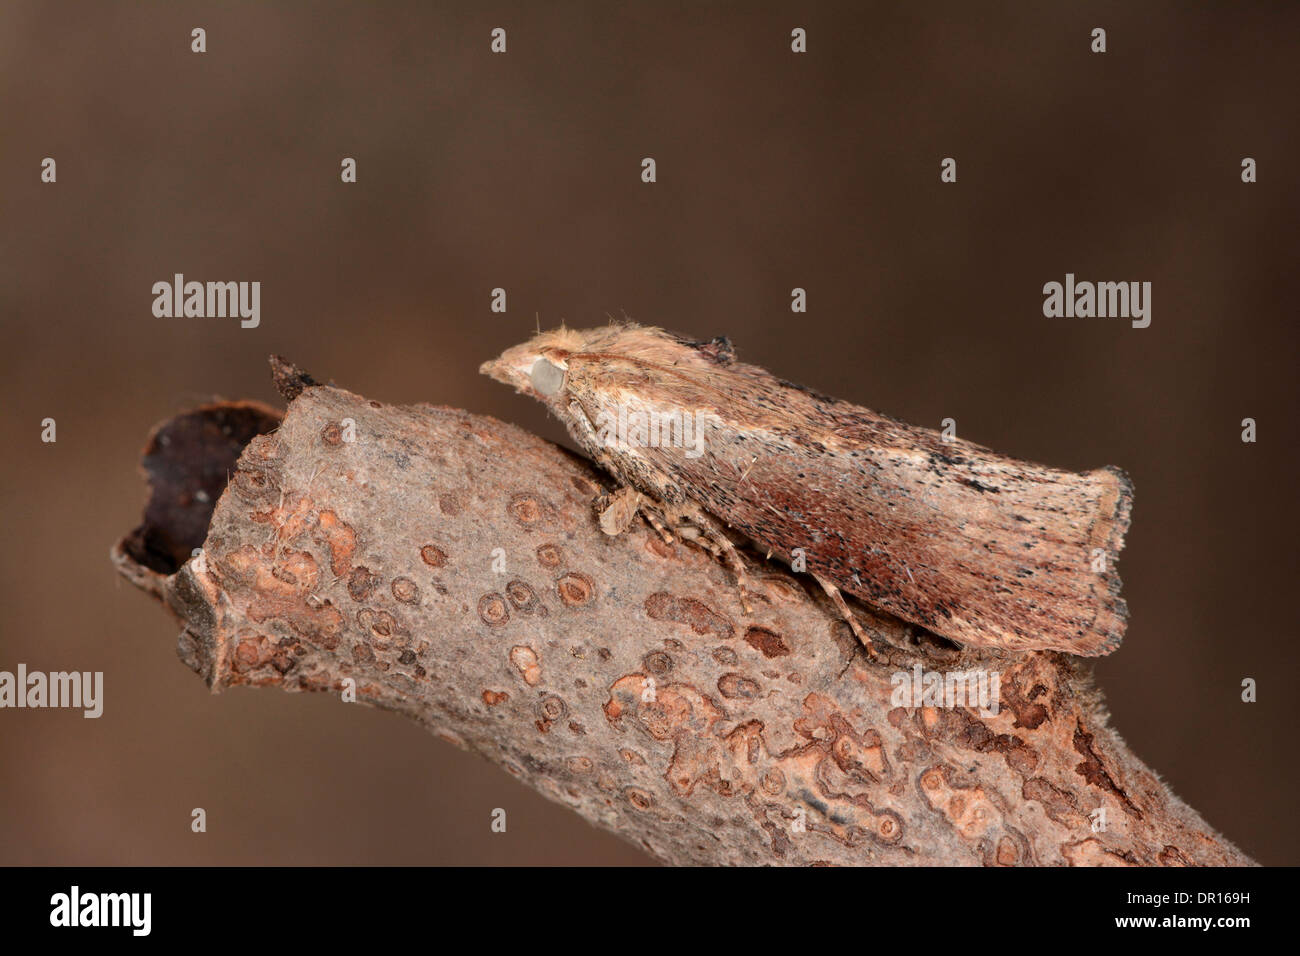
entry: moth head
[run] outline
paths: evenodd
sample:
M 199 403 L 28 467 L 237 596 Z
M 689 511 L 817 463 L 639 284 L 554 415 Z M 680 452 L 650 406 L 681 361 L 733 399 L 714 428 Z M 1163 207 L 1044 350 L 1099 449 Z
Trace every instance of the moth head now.
M 562 329 L 538 334 L 528 342 L 507 350 L 496 359 L 483 364 L 479 371 L 546 404 L 563 419 L 570 404 L 569 387 L 572 364 L 601 362 L 608 379 L 623 375 L 644 376 L 646 368 L 671 368 L 681 372 L 710 372 L 734 362 L 734 351 L 728 339 L 720 337 L 707 341 L 696 341 L 661 330 L 626 322 L 584 331 Z
M 575 337 L 581 333 L 560 331 L 537 335 L 533 340 L 505 351 L 497 359 L 484 363 L 480 368 L 481 372 L 528 395 L 553 407 L 568 405 L 565 395 L 569 356 L 583 347 L 583 343 Z

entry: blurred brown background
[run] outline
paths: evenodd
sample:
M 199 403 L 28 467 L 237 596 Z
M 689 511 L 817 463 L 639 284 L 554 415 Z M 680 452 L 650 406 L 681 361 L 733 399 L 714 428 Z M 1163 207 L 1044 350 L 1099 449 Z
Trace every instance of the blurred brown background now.
M 55 3 L 9 0 L 0 7 L 0 284 L 4 547 L 0 551 L 0 668 L 104 670 L 106 713 L 0 710 L 0 863 L 646 863 L 639 852 L 394 715 L 340 706 L 335 698 L 242 690 L 212 698 L 174 655 L 176 627 L 156 604 L 114 576 L 107 549 L 141 514 L 137 453 L 155 421 L 215 396 L 275 399 L 264 358 L 273 351 L 374 399 L 457 404 L 566 440 L 538 406 L 476 374 L 478 364 L 542 326 L 600 324 L 612 313 L 702 336 L 731 334 L 743 358 L 828 392 L 933 428 L 953 416 L 961 435 L 1004 452 L 1072 469 L 1119 463 L 1134 477 L 1138 498 L 1122 569 L 1133 620 L 1121 651 L 1095 668 L 1117 728 L 1183 799 L 1263 863 L 1300 863 L 1295 797 L 1296 347 L 1300 6 L 1279 4 L 737 4 Z M 1152 281 L 1153 324 L 1140 331 L 1117 319 L 1044 319 L 1041 286 L 1069 272 L 1083 279 Z M 154 319 L 151 285 L 178 272 L 200 280 L 261 280 L 262 326 L 243 331 L 233 319 Z M 792 287 L 808 289 L 809 314 L 790 314 Z M 1243 677 L 1260 680 L 1259 703 L 1239 702 Z M 509 833 L 489 833 L 489 811 L 508 809 Z M 508 314 L 489 312 L 490 289 L 508 289 Z M 1259 420 L 1258 445 L 1238 440 L 1244 416 Z M 940 159 L 958 159 L 958 183 L 940 184 Z M 489 32 L 507 28 L 508 54 L 490 54 Z M 340 183 L 342 157 L 358 159 L 358 183 Z M 1107 28 L 1109 53 L 1089 52 L 1094 26 Z M 789 52 L 793 27 L 808 30 L 808 54 Z M 1259 161 L 1258 184 L 1239 181 L 1244 156 Z M 189 832 L 194 806 L 207 808 L 208 834 Z M 38 181 L 45 156 L 57 159 L 58 184 Z M 658 160 L 658 183 L 639 181 L 644 156 Z M 58 444 L 39 441 L 44 417 L 58 420 Z M 190 52 L 192 28 L 206 28 L 208 53 Z

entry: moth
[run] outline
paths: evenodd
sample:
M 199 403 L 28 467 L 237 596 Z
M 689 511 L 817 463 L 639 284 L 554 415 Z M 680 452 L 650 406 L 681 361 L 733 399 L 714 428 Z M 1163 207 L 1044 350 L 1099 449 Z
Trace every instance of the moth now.
M 698 342 L 657 328 L 621 322 L 601 329 L 548 331 L 484 364 L 480 371 L 544 403 L 563 422 L 578 445 L 618 481 L 618 489 L 598 501 L 600 528 L 618 535 L 640 514 L 662 535 L 693 540 L 731 564 L 747 614 L 745 565 L 726 529 L 816 580 L 870 652 L 869 641 L 844 599 L 844 593 L 959 644 L 1020 652 L 1041 649 L 1094 657 L 1112 652 L 1122 639 L 1128 617 L 1116 564 L 1130 520 L 1133 492 L 1128 476 L 1114 466 L 1078 473 L 1003 456 L 979 445 L 907 423 L 780 379 L 760 367 L 739 362 L 726 337 Z

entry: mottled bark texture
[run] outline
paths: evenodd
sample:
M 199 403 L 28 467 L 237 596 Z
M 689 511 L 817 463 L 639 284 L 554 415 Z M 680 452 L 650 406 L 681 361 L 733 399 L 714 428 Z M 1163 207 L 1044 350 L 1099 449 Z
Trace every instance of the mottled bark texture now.
M 618 538 L 600 532 L 591 504 L 607 480 L 583 460 L 507 424 L 452 408 L 387 406 L 311 380 L 281 362 L 275 376 L 290 405 L 286 415 L 253 403 L 217 404 L 169 420 L 153 432 L 144 459 L 152 490 L 143 525 L 117 544 L 113 557 L 122 574 L 166 602 L 184 624 L 178 653 L 215 690 L 239 684 L 342 693 L 355 682 L 356 699 L 405 714 L 455 745 L 476 751 L 551 798 L 673 864 L 1219 865 L 1251 862 L 1162 785 L 1107 726 L 1104 711 L 1080 661 L 1054 652 L 1007 656 L 962 650 L 901 623 L 859 611 L 882 658 L 871 662 L 816 585 L 750 554 L 753 613 L 744 615 L 729 571 L 693 546 L 666 543 L 640 522 Z M 926 671 L 988 670 L 1000 675 L 1000 709 L 895 706 L 891 676 Z

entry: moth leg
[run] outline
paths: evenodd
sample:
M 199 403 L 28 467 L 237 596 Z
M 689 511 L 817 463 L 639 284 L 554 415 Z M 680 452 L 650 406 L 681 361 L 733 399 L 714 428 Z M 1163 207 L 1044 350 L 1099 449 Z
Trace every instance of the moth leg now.
M 872 658 L 877 657 L 871 640 L 862 629 L 847 604 L 838 587 L 814 574 L 814 578 L 832 601 L 843 618 L 850 627 L 853 633 L 864 647 Z
M 593 504 L 601 530 L 607 535 L 615 536 L 627 530 L 638 514 L 645 518 L 648 524 L 670 545 L 675 539 L 665 526 L 663 518 L 650 499 L 629 485 L 623 485 L 611 493 L 603 493 L 596 498 Z
M 598 495 L 595 505 L 599 525 L 604 533 L 613 536 L 626 531 L 639 511 L 667 543 L 672 543 L 673 539 L 658 516 L 646 507 L 649 500 L 634 488 L 625 484 L 616 489 L 613 493 Z M 606 452 L 602 449 L 596 432 L 580 403 L 574 400 L 569 407 L 574 423 L 587 440 L 585 447 L 610 474 L 617 476 L 620 471 Z
M 674 538 L 670 531 L 665 527 L 661 515 L 653 509 L 643 507 L 641 510 L 642 515 L 654 530 L 658 532 L 666 543 L 671 544 L 674 542 Z
M 632 523 L 641 507 L 642 495 L 635 489 L 625 484 L 609 494 L 602 494 L 595 500 L 595 508 L 600 528 L 606 535 L 615 536 L 624 532 Z
M 747 596 L 747 573 L 738 550 L 717 524 L 698 507 L 690 506 L 679 511 L 679 516 L 688 520 L 690 524 L 678 528 L 680 534 L 684 537 L 698 542 L 715 557 L 728 563 L 736 577 L 742 611 L 746 614 L 750 614 L 752 609 Z

